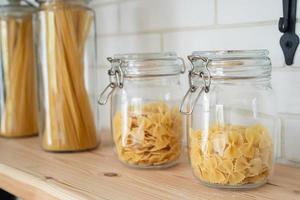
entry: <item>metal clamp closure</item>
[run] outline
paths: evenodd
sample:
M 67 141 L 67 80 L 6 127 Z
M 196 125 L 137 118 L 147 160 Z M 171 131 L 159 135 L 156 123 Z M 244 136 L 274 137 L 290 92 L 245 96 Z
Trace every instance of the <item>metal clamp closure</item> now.
M 184 59 L 180 57 L 178 57 L 178 61 L 179 59 L 182 63 L 181 73 L 184 74 L 186 70 L 186 65 Z
M 109 80 L 110 83 L 109 83 L 99 96 L 98 100 L 98 104 L 103 105 L 105 105 L 107 102 L 109 98 L 113 93 L 116 88 L 123 88 L 124 76 L 123 72 L 121 68 L 122 62 L 120 59 L 114 59 L 110 57 L 108 57 L 107 60 L 111 63 L 112 67 L 108 70 Z
M 180 112 L 186 115 L 190 115 L 193 111 L 196 104 L 199 98 L 203 92 L 208 93 L 210 90 L 211 80 L 211 76 L 210 72 L 208 68 L 210 61 L 208 58 L 199 56 L 188 56 L 189 61 L 190 60 L 192 64 L 192 68 L 189 72 L 189 89 L 185 95 L 181 103 L 180 110 Z M 200 71 L 195 70 L 195 64 L 199 61 L 203 61 L 205 66 L 204 65 L 204 70 L 200 70 Z M 198 80 L 199 83 L 199 77 L 201 81 L 202 80 L 200 84 L 195 84 L 195 80 Z

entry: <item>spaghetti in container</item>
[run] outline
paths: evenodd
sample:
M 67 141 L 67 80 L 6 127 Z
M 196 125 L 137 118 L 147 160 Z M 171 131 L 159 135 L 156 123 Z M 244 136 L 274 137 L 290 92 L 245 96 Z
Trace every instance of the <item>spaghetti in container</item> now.
M 37 51 L 37 55 L 39 74 L 39 100 L 41 107 L 41 121 L 40 130 L 42 142 L 42 146 L 44 150 L 58 152 L 81 151 L 95 148 L 99 141 L 97 135 L 96 116 L 95 107 L 96 101 L 89 92 L 92 89 L 90 80 L 96 79 L 92 69 L 96 67 L 96 50 L 95 15 L 93 10 L 88 5 L 90 1 L 82 0 L 38 0 L 39 6 L 39 10 L 35 17 L 35 24 Z
M 38 134 L 38 107 L 37 100 L 36 77 L 36 71 L 34 57 L 34 49 L 33 34 L 32 17 L 35 9 L 22 1 L 12 0 L 0 6 L 0 88 L 0 136 L 7 137 L 20 137 L 33 136 Z

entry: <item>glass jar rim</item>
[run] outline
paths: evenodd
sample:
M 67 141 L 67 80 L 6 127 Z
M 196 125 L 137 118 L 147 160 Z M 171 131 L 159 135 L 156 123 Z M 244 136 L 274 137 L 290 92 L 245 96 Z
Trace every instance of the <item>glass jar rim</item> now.
M 185 69 L 185 65 L 183 59 L 177 56 L 176 52 L 163 52 L 159 53 L 138 53 L 122 54 L 118 54 L 114 55 L 114 59 L 120 60 L 121 64 L 121 68 L 123 71 L 125 77 L 141 77 L 156 76 L 160 76 L 177 75 L 181 73 L 184 73 Z
M 15 3 L 10 3 L 7 1 L 8 3 L 0 4 L 0 16 L 22 16 L 22 14 L 33 14 L 36 10 L 36 8 L 26 3 L 22 3 L 25 2 L 21 0 L 19 1 L 15 1 Z
M 261 78 L 270 78 L 272 70 L 271 61 L 269 57 L 269 51 L 265 49 L 259 50 L 232 50 L 210 51 L 194 51 L 189 57 L 196 71 L 201 71 L 205 67 L 207 67 L 212 79 L 238 79 Z M 198 59 L 192 59 L 195 58 L 203 58 L 204 60 Z M 203 61 L 207 60 L 207 62 Z
M 75 1 L 73 0 L 34 0 L 38 3 L 42 3 L 53 2 L 65 2 L 63 3 L 69 2 L 73 3 Z M 87 2 L 85 3 L 89 3 L 93 0 L 76 0 L 78 1 Z
M 7 5 L 17 5 L 21 3 L 23 1 L 21 0 L 5 0 L 4 2 L 0 3 L 1 6 L 1 4 L 4 5 L 2 4 Z
M 222 59 L 229 58 L 233 59 L 236 58 L 253 58 L 266 57 L 269 55 L 269 51 L 266 49 L 255 49 L 251 50 L 224 50 L 206 51 L 194 51 L 193 50 L 192 55 L 197 55 L 207 57 L 211 59 Z

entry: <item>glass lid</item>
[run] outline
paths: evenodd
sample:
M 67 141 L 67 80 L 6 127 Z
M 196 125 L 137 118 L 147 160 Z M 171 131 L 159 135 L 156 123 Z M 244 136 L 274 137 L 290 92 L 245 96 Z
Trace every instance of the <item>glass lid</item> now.
M 35 11 L 36 8 L 32 6 L 29 2 L 22 0 L 7 0 L 2 3 L 0 3 L 0 17 L 3 16 L 19 16 L 31 14 Z
M 270 58 L 268 57 L 269 53 L 267 50 L 232 50 L 228 51 L 197 51 L 193 52 L 189 59 L 192 63 L 195 71 L 202 71 L 206 66 L 212 78 L 233 78 L 246 78 L 267 77 L 271 76 L 272 67 Z
M 185 67 L 183 59 L 177 56 L 177 54 L 173 52 L 165 52 L 163 53 L 153 53 L 131 54 L 119 54 L 115 55 L 113 60 L 120 60 L 122 70 L 124 74 L 124 77 L 134 77 L 157 76 L 176 75 L 185 72 Z
M 89 3 L 93 0 L 34 0 L 38 3 L 49 3 L 56 2 L 67 3 L 72 2 L 70 3 L 76 2 L 74 3 L 79 2 Z

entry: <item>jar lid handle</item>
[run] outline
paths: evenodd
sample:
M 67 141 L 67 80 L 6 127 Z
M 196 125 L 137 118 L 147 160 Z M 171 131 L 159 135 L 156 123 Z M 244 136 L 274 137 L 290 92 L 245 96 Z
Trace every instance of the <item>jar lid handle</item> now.
M 210 61 L 209 59 L 205 57 L 195 56 L 188 56 L 188 58 L 191 62 L 192 64 L 192 68 L 189 72 L 189 89 L 185 95 L 181 103 L 180 108 L 180 112 L 186 115 L 191 115 L 197 102 L 199 98 L 203 92 L 208 93 L 210 89 L 211 81 L 211 77 L 210 72 L 208 68 Z M 202 60 L 205 64 L 205 71 L 196 71 L 195 68 L 195 62 L 200 61 L 198 60 Z M 202 83 L 198 86 L 194 84 L 194 80 L 192 80 L 196 77 L 200 78 L 202 79 Z
M 109 98 L 112 94 L 116 87 L 115 83 L 110 83 L 102 92 L 99 96 L 98 100 L 98 104 L 103 105 L 105 105 L 107 102 Z
M 180 57 L 177 58 L 182 62 L 182 64 L 181 73 L 184 74 L 186 70 L 186 65 L 184 59 Z
M 116 87 L 123 88 L 123 78 L 124 80 L 123 72 L 121 68 L 122 61 L 119 59 L 114 59 L 110 57 L 107 58 L 107 59 L 112 65 L 111 69 L 108 70 L 109 80 L 110 83 L 108 84 L 99 96 L 98 99 L 98 104 L 103 105 L 105 105 L 107 102 L 109 98 L 113 93 Z

